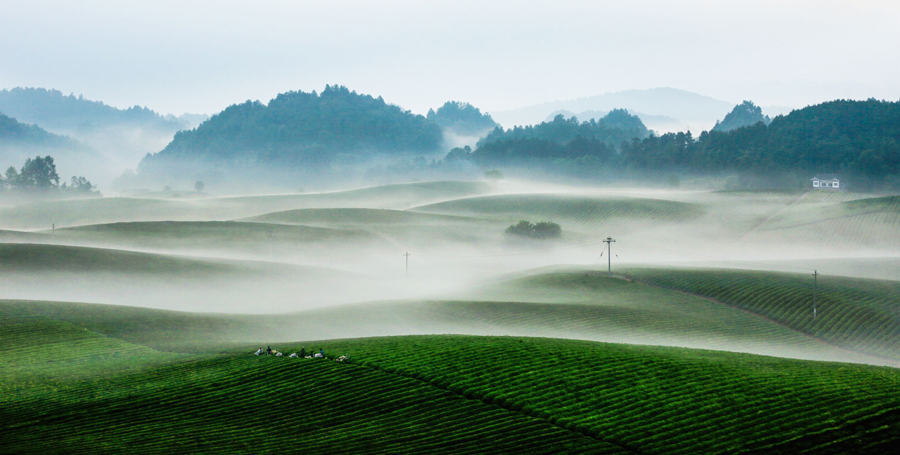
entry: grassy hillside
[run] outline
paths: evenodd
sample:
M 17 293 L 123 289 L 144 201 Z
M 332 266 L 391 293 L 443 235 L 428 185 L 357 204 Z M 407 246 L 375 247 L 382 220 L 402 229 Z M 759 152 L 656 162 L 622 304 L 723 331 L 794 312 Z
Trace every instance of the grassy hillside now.
M 303 209 L 271 213 L 247 219 L 249 221 L 271 223 L 300 224 L 318 226 L 337 227 L 345 229 L 361 229 L 379 234 L 405 249 L 415 249 L 420 253 L 430 250 L 439 250 L 444 252 L 453 245 L 468 246 L 496 245 L 505 240 L 503 235 L 506 225 L 495 221 L 477 218 L 396 210 L 356 208 L 341 208 L 337 209 Z
M 301 209 L 276 212 L 248 218 L 245 220 L 255 222 L 312 225 L 388 225 L 414 223 L 425 224 L 438 224 L 458 222 L 478 222 L 478 219 L 455 216 L 420 213 L 412 211 L 381 209 L 355 208 L 322 208 L 320 209 Z
M 379 235 L 356 229 L 341 229 L 305 226 L 292 226 L 281 224 L 222 221 L 192 222 L 163 221 L 102 224 L 56 229 L 54 240 L 58 242 L 121 248 L 135 248 L 178 252 L 211 253 L 218 255 L 247 256 L 263 258 L 307 256 L 326 253 L 331 256 L 352 245 L 355 253 L 368 249 L 388 250 L 394 246 Z
M 837 446 L 845 453 L 876 453 L 900 439 L 895 422 L 900 414 L 900 372 L 889 368 L 803 361 L 709 351 L 535 338 L 443 336 L 398 337 L 294 343 L 275 346 L 285 352 L 322 348 L 329 356 L 350 355 L 352 362 L 250 356 L 257 342 L 219 354 L 168 354 L 119 338 L 127 325 L 136 326 L 139 320 L 98 318 L 91 328 L 21 310 L 24 303 L 0 305 L 0 338 L 16 346 L 46 346 L 26 356 L 18 349 L 0 349 L 0 390 L 0 437 L 5 453 L 123 453 L 193 453 L 278 452 L 505 453 L 692 454 L 806 448 L 817 454 Z
M 483 217 L 512 221 L 523 219 L 565 221 L 586 224 L 623 220 L 682 221 L 696 218 L 704 212 L 701 206 L 695 204 L 653 199 L 610 197 L 596 197 L 561 194 L 511 194 L 507 195 L 483 196 L 460 199 L 417 207 L 414 209 L 421 212 Z
M 7 273 L 18 273 L 23 274 L 49 272 L 109 273 L 180 276 L 184 279 L 197 278 L 213 274 L 231 274 L 246 273 L 252 270 L 226 261 L 208 261 L 179 257 L 108 249 L 42 244 L 0 244 L 0 269 Z
M 372 290 L 361 277 L 351 273 L 326 268 L 252 261 L 206 259 L 109 249 L 37 244 L 0 244 L 0 298 L 39 300 L 64 300 L 111 303 L 173 309 L 226 312 L 249 311 L 268 313 L 299 310 L 306 307 L 341 301 L 359 301 L 359 293 Z M 337 286 L 348 281 L 356 282 L 362 289 Z
M 15 229 L 47 229 L 54 223 L 57 227 L 122 222 L 179 220 L 184 221 L 201 221 L 243 218 L 278 211 L 306 208 L 360 207 L 401 209 L 416 205 L 490 192 L 490 184 L 478 182 L 424 182 L 422 183 L 400 184 L 325 193 L 194 199 L 177 198 L 167 199 L 137 198 L 105 198 L 82 200 L 47 201 L 0 209 L 0 227 Z
M 740 270 L 640 269 L 628 271 L 628 276 L 646 283 L 708 297 L 762 316 L 799 332 L 806 333 L 836 346 L 852 350 L 894 359 L 900 359 L 900 320 L 898 316 L 898 303 L 900 299 L 900 282 L 894 281 L 828 276 L 820 276 L 817 297 L 817 317 L 813 318 L 813 280 L 812 275 Z
M 333 306 L 281 314 L 255 316 L 177 313 L 149 309 L 82 304 L 22 303 L 12 307 L 31 316 L 60 318 L 70 323 L 94 329 L 101 326 L 106 334 L 110 324 L 99 322 L 113 320 L 125 325 L 113 332 L 124 339 L 162 349 L 177 350 L 177 345 L 190 345 L 192 350 L 216 350 L 220 344 L 258 340 L 272 343 L 298 339 L 329 339 L 354 337 L 450 333 L 480 335 L 540 336 L 615 342 L 726 350 L 814 360 L 845 361 L 895 365 L 900 363 L 837 347 L 805 333 L 731 306 L 668 289 L 606 276 L 594 271 L 581 270 L 536 274 L 460 292 L 443 300 L 384 301 Z M 216 286 L 254 303 L 260 285 L 238 280 L 241 290 L 225 282 Z M 332 285 L 331 281 L 320 279 L 318 284 L 306 282 L 297 288 L 308 294 L 318 294 L 322 285 Z M 135 327 L 124 323 L 130 319 L 145 321 Z M 341 293 L 338 285 L 330 294 Z M 365 286 L 360 280 L 353 280 L 359 286 Z

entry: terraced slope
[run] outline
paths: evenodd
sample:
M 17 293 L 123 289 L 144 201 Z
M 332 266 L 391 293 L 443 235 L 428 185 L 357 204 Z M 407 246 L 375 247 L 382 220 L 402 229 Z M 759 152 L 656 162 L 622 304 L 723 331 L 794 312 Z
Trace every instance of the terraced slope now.
M 424 182 L 420 183 L 390 185 L 337 192 L 281 195 L 194 199 L 102 198 L 45 201 L 0 209 L 0 227 L 14 229 L 47 229 L 54 223 L 57 227 L 124 222 L 147 221 L 206 221 L 243 218 L 278 211 L 305 208 L 365 207 L 402 209 L 416 205 L 487 193 L 493 188 L 488 184 L 479 182 Z
M 708 297 L 760 315 L 800 332 L 806 333 L 839 347 L 893 359 L 900 359 L 900 282 L 894 281 L 825 276 L 820 277 L 817 298 L 817 317 L 813 319 L 813 276 L 772 272 L 735 270 L 640 269 L 628 271 L 628 276 L 645 283 Z
M 508 221 L 513 221 L 522 219 L 564 221 L 593 225 L 599 223 L 620 220 L 646 220 L 674 222 L 694 219 L 703 213 L 702 207 L 696 204 L 654 199 L 599 197 L 559 194 L 510 194 L 506 195 L 483 196 L 459 199 L 417 207 L 413 210 L 429 213 L 483 217 Z

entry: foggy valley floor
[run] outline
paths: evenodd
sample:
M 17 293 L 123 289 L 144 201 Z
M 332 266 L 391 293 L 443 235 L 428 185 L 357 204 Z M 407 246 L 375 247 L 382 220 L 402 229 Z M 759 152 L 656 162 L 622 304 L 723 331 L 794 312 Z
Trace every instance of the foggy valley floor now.
M 111 197 L 24 203 L 0 208 L 0 401 L 0 443 L 5 453 L 120 452 L 220 452 L 301 450 L 307 453 L 359 452 L 782 453 L 876 453 L 900 438 L 900 375 L 900 198 L 833 191 L 686 191 L 636 188 L 580 188 L 504 181 L 491 183 L 442 181 L 380 186 L 323 193 L 201 198 Z M 522 238 L 504 232 L 519 220 L 559 223 L 560 238 Z M 309 353 L 324 349 L 327 360 L 287 358 L 302 348 Z M 283 357 L 251 355 L 259 346 L 277 348 Z M 243 425 L 228 417 L 239 411 L 248 421 Z

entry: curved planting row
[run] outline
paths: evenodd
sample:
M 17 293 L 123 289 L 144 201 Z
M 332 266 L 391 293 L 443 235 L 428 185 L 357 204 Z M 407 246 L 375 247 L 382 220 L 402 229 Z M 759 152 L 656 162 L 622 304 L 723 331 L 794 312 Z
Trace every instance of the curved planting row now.
M 369 367 L 417 379 L 472 399 L 477 399 L 549 421 L 569 429 L 608 440 L 635 453 L 664 454 L 728 453 L 782 443 L 804 434 L 818 431 L 825 439 L 844 423 L 889 410 L 900 409 L 900 374 L 894 369 L 854 365 L 801 361 L 710 351 L 606 344 L 553 339 L 440 336 L 417 336 L 334 342 L 332 348 L 346 351 Z M 885 437 L 900 437 L 900 428 L 892 428 Z M 873 430 L 864 424 L 857 431 Z
M 37 401 L 23 397 L 0 406 L 0 444 L 5 454 L 26 453 L 325 453 L 559 453 L 626 454 L 622 448 L 564 429 L 547 421 L 458 396 L 417 380 L 326 360 L 291 359 L 243 354 L 151 369 L 107 379 L 45 384 L 39 389 L 53 389 Z
M 740 270 L 693 270 L 642 269 L 629 271 L 629 275 L 642 282 L 708 297 L 760 315 L 843 348 L 896 359 L 900 357 L 900 282 L 826 276 L 820 276 L 816 301 L 817 315 L 813 318 L 813 276 L 805 275 Z

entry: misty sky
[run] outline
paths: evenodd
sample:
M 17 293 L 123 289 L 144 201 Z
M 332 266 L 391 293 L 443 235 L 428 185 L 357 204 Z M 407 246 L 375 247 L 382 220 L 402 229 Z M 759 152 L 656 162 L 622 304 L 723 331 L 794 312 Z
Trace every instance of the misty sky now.
M 670 86 L 736 102 L 749 98 L 763 105 L 801 106 L 838 97 L 900 100 L 900 1 L 759 1 L 693 0 L 503 2 L 471 1 L 78 1 L 4 0 L 0 20 L 0 88 L 27 86 L 55 88 L 122 107 L 140 103 L 163 113 L 215 113 L 228 105 L 248 99 L 267 100 L 284 90 L 320 90 L 325 84 L 338 83 L 421 113 L 450 99 L 468 101 L 490 112 L 560 99 L 569 99 L 621 90 Z

